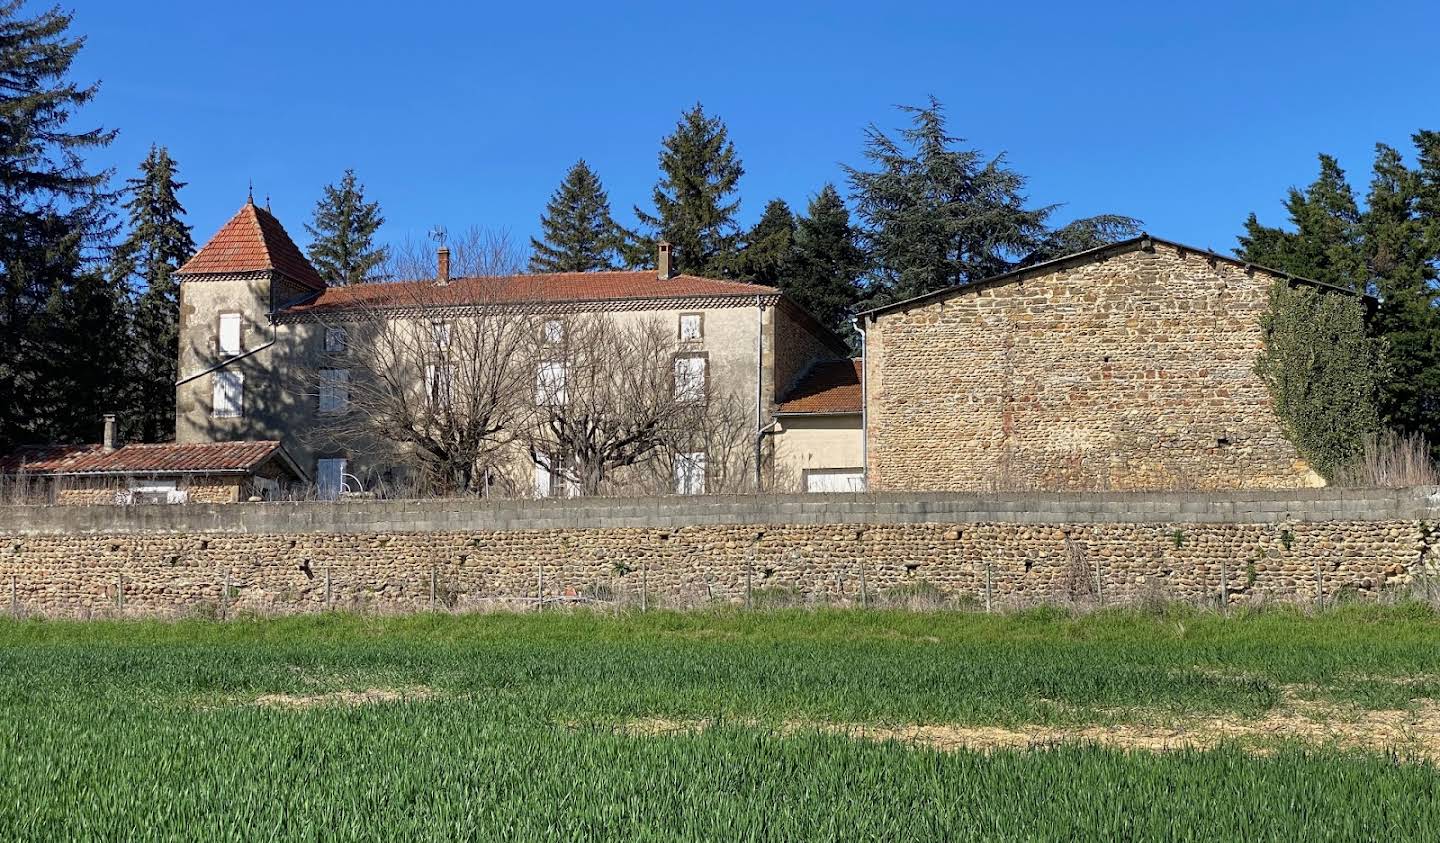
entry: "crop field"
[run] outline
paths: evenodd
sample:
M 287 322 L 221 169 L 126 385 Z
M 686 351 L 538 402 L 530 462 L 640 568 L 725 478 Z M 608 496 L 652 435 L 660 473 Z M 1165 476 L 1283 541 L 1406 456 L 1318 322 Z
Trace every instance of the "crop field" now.
M 232 622 L 0 621 L 0 840 L 116 839 L 879 840 L 1049 839 L 1286 840 L 1437 839 L 1440 820 L 1440 614 L 1417 605 L 1341 607 L 1313 615 L 1279 608 L 1227 616 L 1193 610 L 997 614 L 828 611 L 597 614 L 570 612 L 377 618 L 343 614 Z

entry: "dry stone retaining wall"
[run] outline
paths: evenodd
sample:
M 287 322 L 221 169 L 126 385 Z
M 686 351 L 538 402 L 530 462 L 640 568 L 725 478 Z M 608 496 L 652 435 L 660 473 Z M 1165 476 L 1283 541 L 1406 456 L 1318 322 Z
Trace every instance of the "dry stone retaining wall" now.
M 399 611 L 532 604 L 537 599 L 639 602 L 689 606 L 785 596 L 808 602 L 880 603 L 919 593 L 983 603 L 987 590 L 997 606 L 1061 600 L 1215 599 L 1243 602 L 1265 596 L 1378 595 L 1427 577 L 1440 551 L 1440 489 L 1361 492 L 1328 490 L 1197 495 L 1145 494 L 1010 496 L 899 494 L 520 502 L 450 501 L 0 508 L 0 603 L 18 614 L 91 615 L 310 611 L 338 607 Z

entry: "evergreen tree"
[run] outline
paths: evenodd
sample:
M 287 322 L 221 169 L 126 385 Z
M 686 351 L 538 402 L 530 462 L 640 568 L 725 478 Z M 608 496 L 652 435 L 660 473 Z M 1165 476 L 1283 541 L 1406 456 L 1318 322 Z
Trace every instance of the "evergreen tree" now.
M 722 120 L 706 116 L 700 103 L 683 115 L 674 132 L 663 141 L 660 161 L 661 177 L 653 190 L 654 214 L 635 208 L 638 219 L 653 232 L 650 237 L 633 235 L 627 251 L 627 261 L 634 266 L 652 266 L 657 239 L 671 243 L 672 267 L 677 272 L 721 275 L 733 270 L 740 235 L 736 219 L 740 200 L 731 198 L 744 171 Z
M 96 440 L 101 409 L 113 406 L 123 379 L 126 304 L 122 289 L 98 270 L 97 254 L 112 233 L 108 171 L 89 171 L 83 153 L 110 143 L 115 132 L 97 128 L 73 132 L 69 125 L 77 110 L 92 101 L 98 86 L 79 86 L 67 77 L 84 40 L 67 34 L 72 17 L 55 8 L 27 18 L 21 0 L 0 3 L 0 452 L 22 442 Z
M 963 140 L 948 133 L 942 106 L 933 97 L 927 107 L 901 107 L 911 118 L 911 125 L 894 138 L 873 125 L 867 129 L 865 155 L 874 169 L 845 168 L 864 228 L 864 239 L 873 263 L 866 294 L 877 304 L 911 297 L 999 274 L 1023 265 L 1052 257 L 1078 244 L 1093 245 L 1137 233 L 1139 221 L 1114 214 L 1080 220 L 1058 230 L 1048 226 L 1057 206 L 1028 207 L 1023 191 L 1027 179 L 1006 164 L 1003 154 L 985 161 L 980 151 L 958 146 Z
M 386 258 L 386 248 L 374 246 L 374 234 L 384 222 L 378 202 L 366 202 L 363 185 L 357 179 L 353 169 L 347 169 L 337 185 L 325 185 L 322 198 L 315 205 L 313 223 L 304 226 L 313 239 L 307 251 L 310 261 L 329 285 L 348 285 L 372 280 L 374 271 Z
M 1423 434 L 1440 457 L 1440 312 L 1436 306 L 1436 231 L 1440 213 L 1440 136 L 1419 132 L 1415 137 L 1421 168 L 1412 171 L 1394 148 L 1378 143 L 1366 208 L 1360 212 L 1341 168 L 1331 156 L 1320 155 L 1320 175 L 1306 190 L 1291 189 L 1285 204 L 1292 228 L 1263 226 L 1252 212 L 1236 254 L 1255 263 L 1376 296 L 1380 303 L 1369 323 L 1372 334 L 1384 340 L 1385 366 L 1377 402 L 1384 425 L 1398 432 Z
M 529 264 L 530 272 L 585 272 L 617 269 L 617 256 L 622 246 L 621 231 L 611 216 L 608 197 L 598 177 L 582 158 L 567 173 L 563 182 L 551 197 L 541 218 L 543 240 L 531 238 L 532 254 Z
M 1382 406 L 1386 422 L 1399 432 L 1424 434 L 1440 459 L 1440 311 L 1437 307 L 1436 231 L 1440 224 L 1440 203 L 1428 196 L 1440 182 L 1435 135 L 1423 132 L 1413 138 L 1420 151 L 1420 170 L 1407 168 L 1397 150 L 1379 143 L 1364 221 L 1365 246 L 1371 277 L 1371 290 L 1381 300 L 1373 327 L 1386 340 L 1389 376 L 1384 384 Z
M 834 185 L 828 183 L 810 202 L 806 214 L 799 219 L 795 239 L 795 256 L 793 269 L 782 278 L 779 285 L 784 292 L 825 325 L 843 336 L 851 337 L 850 311 L 859 293 L 858 282 L 866 267 L 866 257 L 857 242 L 857 233 L 850 223 L 849 212 Z
M 747 281 L 777 287 L 794 268 L 795 254 L 796 220 L 788 205 L 783 200 L 775 199 L 768 203 L 761 218 L 745 237 L 745 246 L 736 259 L 734 269 L 730 274 Z
M 176 194 L 185 184 L 177 180 L 177 167 L 164 147 L 152 146 L 146 159 L 140 164 L 140 176 L 127 180 L 129 234 L 117 248 L 113 260 L 112 278 L 141 290 L 134 311 L 131 351 L 131 409 L 122 420 L 125 435 L 145 441 L 166 441 L 174 436 L 174 408 L 178 345 L 178 284 L 173 274 L 195 250 L 190 228 L 182 219 L 185 211 Z
M 1247 218 L 1245 235 L 1240 238 L 1241 247 L 1236 251 L 1244 260 L 1348 289 L 1363 289 L 1367 279 L 1360 212 L 1344 173 L 1333 157 L 1321 154 L 1320 172 L 1316 180 L 1304 191 L 1292 187 L 1285 203 L 1294 231 L 1262 226 L 1254 214 Z

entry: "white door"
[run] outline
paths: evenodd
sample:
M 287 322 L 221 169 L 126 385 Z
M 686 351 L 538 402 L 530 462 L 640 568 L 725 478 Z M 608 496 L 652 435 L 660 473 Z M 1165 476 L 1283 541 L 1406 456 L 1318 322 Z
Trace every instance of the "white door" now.
M 348 461 L 344 458 L 324 458 L 317 461 L 317 482 L 319 497 L 324 500 L 336 500 L 344 487 L 344 476 Z
M 857 492 L 864 491 L 864 479 L 863 470 L 858 468 L 843 468 L 839 469 L 810 469 L 805 472 L 806 492 Z

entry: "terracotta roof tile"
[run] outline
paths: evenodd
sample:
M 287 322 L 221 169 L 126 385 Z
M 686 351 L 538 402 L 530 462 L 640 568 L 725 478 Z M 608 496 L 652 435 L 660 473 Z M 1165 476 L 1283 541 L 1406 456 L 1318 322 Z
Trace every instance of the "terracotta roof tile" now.
M 236 273 L 269 270 L 275 270 L 297 282 L 317 290 L 324 289 L 326 283 L 300 251 L 278 220 L 267 211 L 248 202 L 193 256 L 178 271 L 188 275 Z
M 243 472 L 256 468 L 281 449 L 279 441 L 244 441 L 200 444 L 128 444 L 108 453 L 98 444 L 44 447 L 24 449 L 0 459 L 0 472 L 17 472 L 22 470 L 29 474 L 101 474 Z
M 862 409 L 862 392 L 863 362 L 859 359 L 847 359 L 814 363 L 801 377 L 794 388 L 785 397 L 777 409 L 782 413 L 860 413 Z
M 361 284 L 328 288 L 311 301 L 288 309 L 287 313 L 306 313 L 366 307 L 448 306 L 655 299 L 683 297 L 743 297 L 779 295 L 779 290 L 768 286 L 683 275 L 662 280 L 652 271 L 615 271 L 611 272 L 565 273 L 456 278 L 443 287 L 430 280 Z

